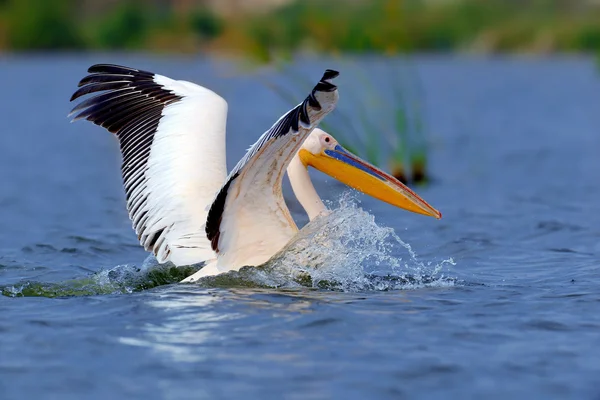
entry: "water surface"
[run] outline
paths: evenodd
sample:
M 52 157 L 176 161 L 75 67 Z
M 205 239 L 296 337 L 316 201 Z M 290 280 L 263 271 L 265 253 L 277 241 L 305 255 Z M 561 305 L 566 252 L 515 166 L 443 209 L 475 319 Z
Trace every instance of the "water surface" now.
M 4 79 L 0 107 L 0 221 L 0 284 L 6 296 L 0 296 L 0 398 L 142 398 L 184 399 L 245 397 L 302 399 L 343 398 L 535 397 L 596 399 L 600 394 L 600 296 L 597 289 L 600 264 L 600 157 L 600 82 L 594 64 L 589 59 L 560 57 L 537 60 L 416 57 L 413 66 L 423 83 L 433 182 L 416 190 L 445 215 L 441 221 L 406 213 L 359 195 L 347 195 L 343 186 L 314 173 L 318 192 L 338 209 L 336 214 L 362 224 L 334 243 L 329 268 L 324 280 L 341 279 L 341 286 L 301 286 L 286 278 L 275 283 L 279 288 L 218 282 L 205 285 L 161 285 L 143 290 L 145 252 L 139 247 L 126 214 L 120 180 L 118 145 L 108 133 L 86 122 L 68 124 L 69 98 L 89 64 L 114 61 L 201 83 L 221 93 L 229 101 L 228 164 L 231 168 L 251 143 L 290 107 L 252 76 L 238 73 L 232 64 L 195 58 L 170 58 L 98 54 L 83 56 L 3 56 L 0 65 Z M 317 79 L 324 66 L 344 71 L 345 62 L 303 61 L 298 67 Z M 410 281 L 360 281 L 361 272 L 405 278 Z M 353 84 L 350 75 L 340 85 L 340 108 L 359 107 L 345 102 L 344 87 Z M 292 213 L 301 225 L 307 221 L 297 203 L 289 202 Z M 358 68 L 368 71 L 374 60 L 361 60 Z M 34 293 L 59 297 L 17 297 Z M 281 265 L 299 265 L 296 257 Z M 344 262 L 344 251 L 353 257 Z

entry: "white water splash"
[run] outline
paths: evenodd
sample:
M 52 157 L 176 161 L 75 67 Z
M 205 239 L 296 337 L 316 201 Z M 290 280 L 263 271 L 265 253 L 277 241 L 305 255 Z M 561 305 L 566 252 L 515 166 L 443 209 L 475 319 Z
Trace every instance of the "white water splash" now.
M 54 283 L 49 283 L 29 281 L 3 287 L 0 287 L 0 294 L 11 297 L 33 296 L 54 297 L 63 297 L 97 295 L 123 293 L 130 293 L 147 289 L 162 285 L 176 283 L 197 271 L 200 267 L 177 267 L 170 263 L 164 264 L 158 264 L 155 257 L 151 256 L 146 259 L 141 267 L 126 264 L 118 265 L 109 269 L 104 269 L 85 277 Z
M 225 274 L 228 276 L 204 280 L 204 284 L 228 285 L 238 279 L 246 281 L 250 280 L 262 286 L 275 287 L 287 287 L 308 286 L 346 291 L 385 290 L 403 289 L 430 286 L 444 286 L 453 285 L 456 280 L 443 275 L 442 271 L 446 265 L 456 265 L 451 258 L 434 265 L 420 261 L 410 245 L 399 238 L 392 228 L 377 225 L 373 216 L 358 206 L 358 201 L 349 193 L 342 196 L 337 207 L 327 215 L 313 220 L 300 231 L 292 241 L 266 264 L 257 268 L 243 268 L 240 272 Z M 399 249 L 406 254 L 398 258 Z
M 377 291 L 452 286 L 458 281 L 442 274 L 446 265 L 456 265 L 451 258 L 438 263 L 422 263 L 409 244 L 401 240 L 391 228 L 377 225 L 373 216 L 359 207 L 359 203 L 350 192 L 342 196 L 337 205 L 328 215 L 316 219 L 304 227 L 292 241 L 266 264 L 259 267 L 245 267 L 239 271 L 201 279 L 199 285 L 211 287 L 264 287 L 279 288 L 310 287 L 346 291 Z M 123 265 L 100 271 L 88 277 L 56 283 L 27 282 L 0 288 L 0 293 L 10 297 L 25 296 L 37 296 L 54 297 L 107 294 L 112 293 L 129 293 L 167 284 L 177 283 L 198 270 L 199 266 L 177 267 L 170 263 L 159 265 L 154 256 L 148 256 L 141 266 Z

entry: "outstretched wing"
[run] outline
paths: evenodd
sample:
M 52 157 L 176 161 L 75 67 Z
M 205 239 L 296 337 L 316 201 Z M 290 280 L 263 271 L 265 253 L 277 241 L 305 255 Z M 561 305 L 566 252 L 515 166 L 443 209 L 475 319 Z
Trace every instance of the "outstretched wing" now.
M 218 256 L 217 268 L 226 269 L 237 269 L 245 265 L 260 265 L 281 249 L 296 232 L 297 228 L 285 204 L 281 191 L 281 181 L 289 163 L 310 133 L 335 106 L 338 96 L 337 87 L 329 82 L 339 74 L 335 71 L 327 70 L 307 98 L 300 104 L 280 118 L 248 151 L 245 156 L 232 171 L 213 202 L 208 215 L 206 229 L 207 236 Z
M 71 115 L 76 114 L 73 120 L 86 119 L 114 133 L 119 140 L 122 156 L 122 176 L 126 194 L 128 212 L 141 244 L 156 255 L 159 262 L 171 261 L 177 265 L 186 265 L 205 261 L 216 257 L 204 232 L 208 207 L 226 179 L 225 139 L 227 104 L 220 96 L 205 88 L 186 81 L 178 81 L 146 71 L 121 66 L 101 64 L 89 67 L 89 75 L 80 81 L 78 90 L 73 94 L 71 101 L 92 93 L 101 92 L 81 102 L 72 110 Z

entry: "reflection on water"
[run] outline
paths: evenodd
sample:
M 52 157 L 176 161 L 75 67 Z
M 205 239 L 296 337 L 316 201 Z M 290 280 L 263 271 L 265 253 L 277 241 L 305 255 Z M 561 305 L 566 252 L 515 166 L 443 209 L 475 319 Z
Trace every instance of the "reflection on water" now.
M 225 341 L 245 336 L 243 332 L 236 333 L 245 323 L 237 320 L 252 318 L 253 314 L 267 310 L 275 315 L 308 314 L 313 313 L 315 304 L 322 302 L 335 302 L 346 301 L 351 298 L 328 298 L 325 293 L 317 291 L 296 290 L 230 289 L 225 290 L 215 289 L 205 289 L 195 285 L 182 285 L 165 288 L 144 303 L 161 313 L 156 319 L 159 323 L 148 323 L 136 328 L 142 331 L 133 336 L 120 336 L 118 342 L 125 345 L 147 347 L 159 355 L 170 357 L 173 361 L 191 363 L 205 361 L 208 356 L 214 356 L 214 347 L 218 347 Z M 242 304 L 246 312 L 237 311 L 236 309 L 227 310 L 226 304 Z M 238 328 L 227 328 L 234 326 Z
M 232 313 L 227 313 L 211 311 L 210 305 L 221 300 L 219 297 L 213 295 L 209 292 L 195 293 L 189 290 L 183 291 L 177 287 L 162 293 L 153 300 L 148 301 L 148 305 L 160 310 L 167 316 L 158 324 L 146 324 L 141 327 L 144 333 L 142 337 L 120 337 L 118 342 L 129 345 L 147 347 L 158 353 L 166 355 L 179 362 L 199 362 L 205 360 L 206 356 L 203 352 L 206 344 L 215 338 L 215 333 L 220 331 L 219 325 L 224 321 L 239 318 L 240 314 Z

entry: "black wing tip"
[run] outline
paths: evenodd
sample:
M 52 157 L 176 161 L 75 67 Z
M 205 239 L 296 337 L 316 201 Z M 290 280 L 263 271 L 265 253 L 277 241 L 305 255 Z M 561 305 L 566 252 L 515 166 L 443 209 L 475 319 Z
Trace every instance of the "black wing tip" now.
M 114 79 L 115 81 L 119 80 L 128 81 L 140 79 L 145 80 L 154 78 L 155 74 L 151 72 L 139 69 L 115 64 L 94 64 L 87 69 L 88 75 L 81 79 L 78 83 L 78 88 L 81 88 L 70 97 L 70 103 L 78 98 L 90 93 L 90 91 L 85 87 L 90 87 L 96 84 L 107 83 Z
M 326 69 L 321 80 L 322 81 L 327 81 L 333 79 L 334 79 L 339 76 L 340 73 L 338 71 L 330 69 Z
M 331 84 L 331 80 L 339 76 L 339 72 L 335 70 L 327 69 L 324 73 L 322 77 L 315 87 L 313 93 L 316 91 L 323 92 L 332 92 L 337 90 L 337 86 L 332 83 Z
M 116 133 L 127 123 L 145 116 L 148 111 L 160 106 L 164 107 L 182 98 L 155 81 L 156 75 L 151 72 L 124 66 L 112 64 L 94 64 L 88 68 L 88 75 L 79 81 L 78 89 L 70 96 L 70 103 L 87 95 L 96 94 L 75 105 L 67 116 L 72 122 L 81 119 L 86 119 L 96 124 L 104 127 L 111 132 Z
M 316 92 L 327 92 L 331 93 L 337 90 L 337 86 L 332 83 L 331 84 L 331 80 L 339 76 L 339 72 L 335 70 L 330 69 L 326 69 L 322 77 L 313 89 L 311 93 L 307 98 L 304 103 L 300 115 L 300 120 L 306 124 L 310 123 L 305 107 L 307 102 L 312 107 L 318 110 L 321 110 L 321 105 L 315 96 Z
M 130 67 L 114 64 L 110 64 L 102 63 L 100 64 L 95 64 L 89 67 L 87 71 L 89 73 L 118 73 L 129 74 L 143 72 L 147 72 L 141 70 Z

